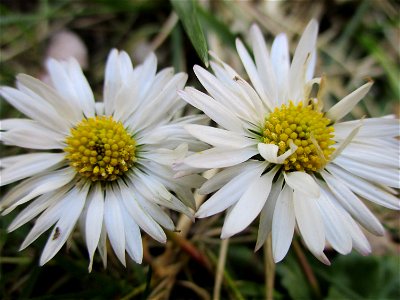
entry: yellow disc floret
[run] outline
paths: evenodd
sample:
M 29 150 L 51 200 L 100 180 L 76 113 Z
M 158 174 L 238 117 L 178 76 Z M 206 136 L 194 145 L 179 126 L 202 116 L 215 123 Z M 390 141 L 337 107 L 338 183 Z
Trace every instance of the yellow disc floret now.
M 274 144 L 279 147 L 278 156 L 290 149 L 290 144 L 293 143 L 297 146 L 297 150 L 285 160 L 283 164 L 285 171 L 297 171 L 314 172 L 323 168 L 329 160 L 334 149 L 331 145 L 335 144 L 333 137 L 334 127 L 329 125 L 332 122 L 320 112 L 315 110 L 313 105 L 304 106 L 301 102 L 296 106 L 291 102 L 287 105 L 283 105 L 279 108 L 275 108 L 275 110 L 267 116 L 262 134 L 262 141 L 267 144 Z
M 66 139 L 67 147 L 64 149 L 66 153 L 66 158 L 70 161 L 70 165 L 76 169 L 79 174 L 93 181 L 101 180 L 102 181 L 112 181 L 116 179 L 129 169 L 136 160 L 135 154 L 136 146 L 136 142 L 126 130 L 121 122 L 117 122 L 110 116 L 96 116 L 96 117 L 85 119 L 79 123 L 76 127 L 71 129 L 70 134 Z

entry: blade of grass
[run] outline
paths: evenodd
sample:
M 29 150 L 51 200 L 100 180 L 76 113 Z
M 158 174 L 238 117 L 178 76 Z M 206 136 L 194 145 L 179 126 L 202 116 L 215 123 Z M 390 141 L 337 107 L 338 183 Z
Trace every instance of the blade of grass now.
M 175 26 L 171 34 L 171 44 L 172 54 L 171 52 L 172 58 L 172 64 L 176 72 L 182 71 L 186 72 L 186 64 L 183 45 L 182 42 L 182 31 L 180 25 L 176 26 Z
M 215 282 L 213 294 L 213 300 L 219 300 L 220 298 L 221 287 L 223 278 L 223 274 L 224 272 L 227 253 L 229 245 L 229 239 L 225 239 L 221 241 L 221 243 L 218 261 L 215 279 Z
M 232 277 L 226 269 L 223 272 L 223 276 L 226 283 L 229 288 L 234 296 L 233 299 L 239 300 L 243 300 L 245 299 L 238 288 L 236 283 Z M 206 251 L 207 254 L 210 259 L 215 266 L 218 262 L 216 256 L 210 251 Z
M 392 62 L 386 54 L 383 48 L 379 46 L 379 41 L 372 36 L 367 34 L 364 34 L 358 37 L 358 39 L 365 48 L 380 64 L 384 70 L 387 75 L 390 87 L 396 99 L 400 99 L 400 91 L 399 80 L 398 80 L 400 72 L 398 68 L 396 62 Z
M 193 0 L 182 1 L 180 0 L 170 0 L 173 7 L 175 11 L 179 17 L 188 36 L 190 40 L 198 55 L 207 68 L 208 66 L 208 49 L 205 37 L 201 26 L 198 17 L 197 13 L 196 6 Z

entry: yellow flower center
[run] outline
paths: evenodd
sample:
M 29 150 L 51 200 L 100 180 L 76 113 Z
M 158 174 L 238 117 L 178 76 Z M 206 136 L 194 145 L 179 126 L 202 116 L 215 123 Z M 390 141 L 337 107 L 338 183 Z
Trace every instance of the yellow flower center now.
M 70 161 L 70 165 L 76 169 L 79 174 L 93 181 L 101 180 L 102 181 L 112 181 L 118 178 L 126 172 L 136 160 L 135 154 L 136 146 L 136 142 L 126 130 L 121 122 L 117 122 L 110 116 L 97 116 L 82 121 L 74 128 L 71 129 L 70 134 L 66 139 L 67 147 L 64 149 L 66 153 L 66 158 Z
M 267 116 L 262 134 L 262 141 L 267 144 L 274 144 L 279 147 L 278 156 L 290 149 L 291 141 L 298 147 L 296 151 L 284 161 L 284 167 L 285 171 L 297 171 L 314 172 L 323 168 L 329 160 L 334 149 L 331 145 L 335 144 L 333 137 L 334 127 L 329 125 L 332 122 L 320 112 L 315 110 L 313 105 L 304 106 L 301 102 L 296 106 L 291 102 L 287 105 L 283 105 L 279 108 L 275 108 L 275 110 Z

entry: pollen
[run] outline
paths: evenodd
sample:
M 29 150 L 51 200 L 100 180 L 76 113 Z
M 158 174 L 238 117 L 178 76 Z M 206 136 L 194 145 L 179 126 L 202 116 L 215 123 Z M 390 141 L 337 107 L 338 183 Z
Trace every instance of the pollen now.
M 80 175 L 94 181 L 112 181 L 117 179 L 132 167 L 136 160 L 135 152 L 136 150 L 136 143 L 132 136 L 128 133 L 121 122 L 117 122 L 110 116 L 96 116 L 96 117 L 85 119 L 75 127 L 71 129 L 70 134 L 66 139 L 66 146 L 64 150 L 71 166 L 75 168 Z
M 275 108 L 275 110 L 266 117 L 262 134 L 262 141 L 267 144 L 274 144 L 279 147 L 278 156 L 290 149 L 290 144 L 293 143 L 297 146 L 297 150 L 284 161 L 283 165 L 284 171 L 295 171 L 314 172 L 323 168 L 329 161 L 334 149 L 334 129 L 329 119 L 324 117 L 323 113 L 316 110 L 313 105 L 304 106 L 301 101 L 297 106 L 290 102 L 289 105 L 284 104 L 279 108 Z

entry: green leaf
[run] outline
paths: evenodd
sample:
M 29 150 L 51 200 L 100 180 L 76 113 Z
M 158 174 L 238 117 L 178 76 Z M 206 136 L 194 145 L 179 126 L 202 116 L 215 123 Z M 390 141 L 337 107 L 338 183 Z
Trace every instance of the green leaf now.
M 179 17 L 183 25 L 184 29 L 197 53 L 200 58 L 208 68 L 208 49 L 205 37 L 200 24 L 197 13 L 196 6 L 194 0 L 189 0 L 185 1 L 179 0 L 170 0 L 173 6 L 175 11 Z
M 400 99 L 400 93 L 398 77 L 400 73 L 397 62 L 391 60 L 389 56 L 386 53 L 384 48 L 380 46 L 379 40 L 375 38 L 369 34 L 364 34 L 359 36 L 358 35 L 358 39 L 361 43 L 368 51 L 378 62 L 382 67 L 386 73 L 389 85 L 394 95 L 395 99 Z
M 276 271 L 281 279 L 280 283 L 285 287 L 289 294 L 291 299 L 313 299 L 312 293 L 309 284 L 291 250 L 286 257 L 283 262 L 276 265 Z
M 186 72 L 185 66 L 186 66 L 185 60 L 186 56 L 184 54 L 184 48 L 182 39 L 183 33 L 181 27 L 182 26 L 175 26 L 171 34 L 171 42 L 172 58 L 173 66 L 176 72 L 178 72 L 182 71 Z
M 335 259 L 330 270 L 329 274 L 324 274 L 325 279 L 330 281 L 331 285 L 329 289 L 327 299 L 333 300 L 334 299 L 400 299 L 399 261 L 397 257 L 393 256 L 373 257 L 375 256 L 363 257 L 353 253 L 353 255 L 341 256 Z

